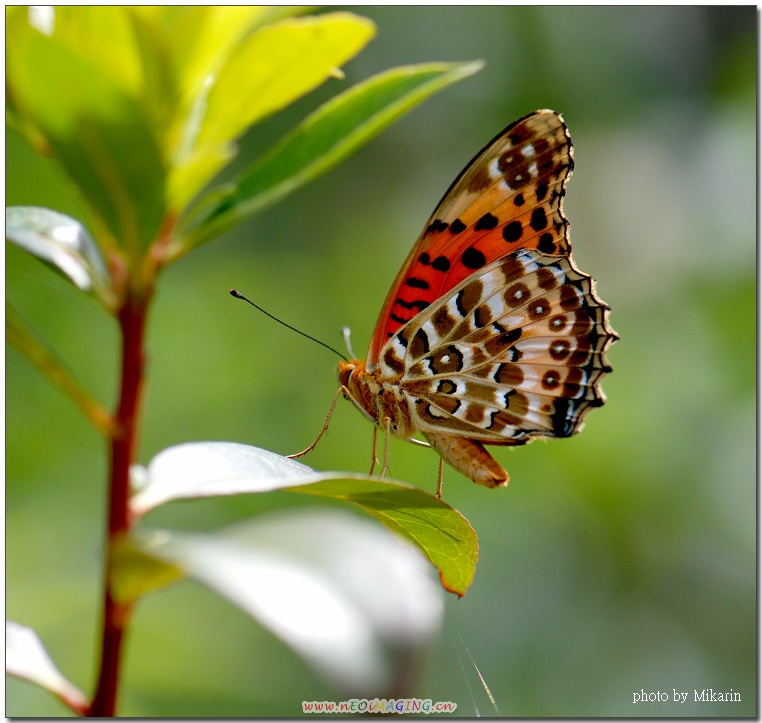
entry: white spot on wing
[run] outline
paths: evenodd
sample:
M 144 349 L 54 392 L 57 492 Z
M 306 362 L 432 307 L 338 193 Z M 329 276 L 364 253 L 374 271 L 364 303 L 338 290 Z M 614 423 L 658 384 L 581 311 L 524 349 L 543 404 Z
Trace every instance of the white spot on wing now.
M 522 250 L 517 253 L 516 259 L 520 261 L 526 272 L 530 273 L 542 267 L 536 260 L 536 256 L 533 252 L 526 250 Z
M 487 306 L 490 308 L 492 320 L 497 319 L 506 311 L 504 302 L 502 297 L 498 292 L 487 300 Z
M 446 306 L 447 310 L 449 314 L 453 319 L 460 320 L 464 318 L 457 306 L 457 294 L 452 294 L 448 300 Z
M 440 341 L 440 337 L 433 324 L 431 318 L 429 318 L 421 325 L 420 329 L 425 333 L 429 343 L 429 348 L 433 348 L 437 346 Z

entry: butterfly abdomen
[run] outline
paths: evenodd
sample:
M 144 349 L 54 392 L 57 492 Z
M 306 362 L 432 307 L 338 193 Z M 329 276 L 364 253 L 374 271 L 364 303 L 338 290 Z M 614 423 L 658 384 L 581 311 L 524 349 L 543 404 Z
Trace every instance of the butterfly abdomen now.
M 480 442 L 455 435 L 437 434 L 429 432 L 424 435 L 436 452 L 453 468 L 478 484 L 491 488 L 508 485 L 509 475 L 489 453 Z

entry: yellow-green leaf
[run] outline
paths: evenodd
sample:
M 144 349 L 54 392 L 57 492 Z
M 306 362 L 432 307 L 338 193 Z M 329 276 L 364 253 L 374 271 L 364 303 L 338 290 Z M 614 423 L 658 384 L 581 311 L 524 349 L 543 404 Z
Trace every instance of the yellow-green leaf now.
M 104 434 L 112 434 L 114 425 L 111 415 L 86 392 L 51 348 L 41 340 L 19 313 L 10 303 L 6 301 L 6 340 L 23 354 L 54 384 L 60 388 L 84 413 L 91 422 Z
M 209 241 L 248 217 L 260 212 L 303 185 L 329 170 L 430 96 L 456 82 L 477 72 L 484 65 L 480 60 L 466 63 L 432 63 L 395 68 L 360 83 L 327 102 L 302 122 L 261 159 L 247 168 L 225 187 L 214 189 L 200 199 L 197 207 L 186 221 L 187 226 L 193 228 L 184 242 L 189 247 Z
M 338 12 L 316 17 L 290 18 L 262 28 L 240 45 L 221 69 L 209 92 L 207 110 L 195 145 L 199 147 L 233 140 L 254 123 L 283 108 L 324 82 L 342 65 L 357 54 L 375 34 L 375 26 L 371 21 L 345 12 Z
M 151 553 L 152 546 L 163 544 L 164 535 L 157 533 L 145 533 L 133 539 L 129 536 L 118 537 L 112 549 L 111 560 L 111 593 L 120 604 L 130 604 L 149 593 L 183 579 L 186 575 L 182 567 L 167 561 Z
M 283 15 L 298 12 L 299 8 L 254 6 L 191 6 L 193 7 L 151 8 L 161 13 L 168 51 L 177 78 L 181 104 L 187 106 L 195 95 L 199 92 L 209 76 L 215 76 L 236 47 L 256 28 L 277 19 Z M 137 8 L 136 12 L 147 12 Z
M 112 236 L 111 241 L 123 247 L 133 256 L 139 256 L 158 233 L 165 211 L 165 170 L 154 132 L 141 106 L 128 92 L 94 61 L 87 59 L 58 40 L 27 26 L 8 40 L 6 69 L 7 89 L 16 113 L 43 137 L 66 171 L 78 186 L 98 221 Z
M 287 491 L 333 498 L 346 501 L 359 506 L 391 530 L 413 542 L 439 571 L 443 587 L 461 597 L 473 581 L 478 555 L 478 543 L 476 533 L 465 518 L 448 505 L 417 488 L 392 482 L 363 479 L 341 479 L 335 473 L 335 478 L 295 487 L 289 487 Z

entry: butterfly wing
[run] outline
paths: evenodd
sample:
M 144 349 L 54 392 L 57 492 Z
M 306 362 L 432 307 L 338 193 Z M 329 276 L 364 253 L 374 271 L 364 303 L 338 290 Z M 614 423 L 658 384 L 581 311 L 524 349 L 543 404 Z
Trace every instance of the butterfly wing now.
M 372 338 L 367 363 L 369 372 L 377 367 L 382 348 L 393 335 L 415 316 L 480 269 L 520 249 L 537 249 L 547 255 L 567 256 L 570 252 L 567 221 L 561 208 L 566 182 L 573 169 L 573 151 L 569 133 L 561 116 L 551 110 L 539 110 L 513 123 L 483 149 L 456 179 L 434 212 L 399 273 L 385 301 Z
M 416 429 L 434 436 L 453 435 L 488 444 L 522 444 L 535 436 L 566 437 L 580 430 L 587 411 L 606 401 L 600 386 L 601 378 L 611 370 L 605 358 L 606 349 L 617 337 L 608 324 L 608 308 L 595 294 L 593 279 L 577 270 L 569 257 L 558 257 L 527 249 L 490 264 L 436 301 L 392 337 L 382 350 L 381 376 L 397 383 L 407 399 Z

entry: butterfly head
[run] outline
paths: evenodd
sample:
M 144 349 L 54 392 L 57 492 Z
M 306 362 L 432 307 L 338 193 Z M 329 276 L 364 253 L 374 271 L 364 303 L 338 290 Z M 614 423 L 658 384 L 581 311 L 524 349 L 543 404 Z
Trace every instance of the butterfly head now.
M 362 414 L 373 423 L 377 422 L 374 398 L 378 393 L 379 389 L 373 389 L 378 385 L 366 371 L 364 362 L 358 359 L 339 361 L 338 375 L 344 397 L 353 403 Z

